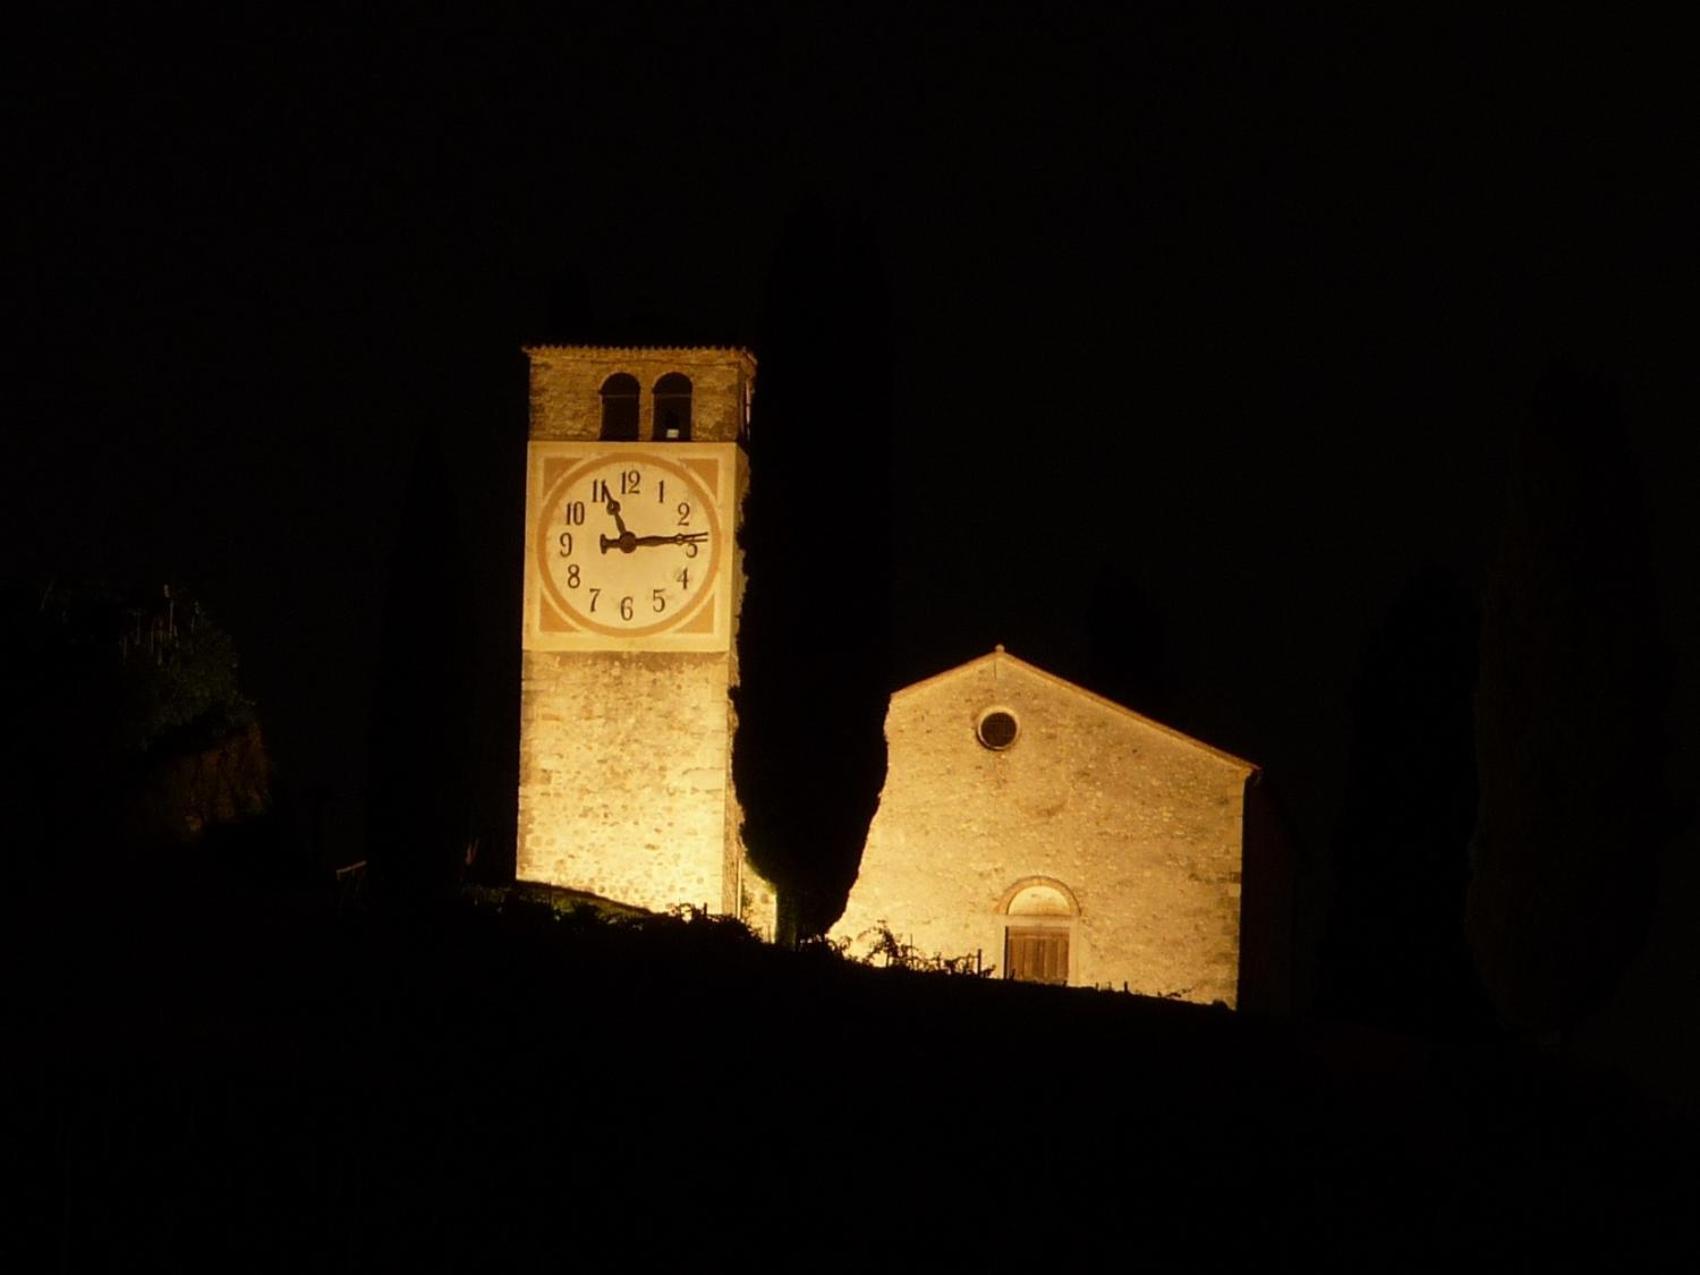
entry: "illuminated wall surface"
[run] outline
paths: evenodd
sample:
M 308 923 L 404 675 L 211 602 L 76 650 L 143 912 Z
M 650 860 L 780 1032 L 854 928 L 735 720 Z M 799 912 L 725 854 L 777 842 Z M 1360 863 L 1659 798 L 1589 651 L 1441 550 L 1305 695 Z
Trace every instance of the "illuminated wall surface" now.
M 540 649 L 531 612 L 538 595 L 537 538 L 551 531 L 528 514 L 526 554 L 528 620 L 522 660 L 517 877 L 564 886 L 659 911 L 682 903 L 746 917 L 759 931 L 772 934 L 773 891 L 747 867 L 737 833 L 741 817 L 731 783 L 731 744 L 735 725 L 728 691 L 737 681 L 735 616 L 742 592 L 741 562 L 731 539 L 748 480 L 739 441 L 755 373 L 753 359 L 739 350 L 550 347 L 527 350 L 531 363 L 531 437 L 534 442 L 598 441 L 602 433 L 602 388 L 609 376 L 625 372 L 640 384 L 638 436 L 645 449 L 666 456 L 667 442 L 655 441 L 655 384 L 665 375 L 682 372 L 692 382 L 691 437 L 696 443 L 721 444 L 737 466 L 731 509 L 721 511 L 731 636 L 718 651 L 653 649 L 664 637 L 611 638 L 603 650 Z M 627 517 L 637 521 L 636 503 L 628 500 Z
M 887 713 L 888 777 L 847 908 L 832 934 L 865 952 L 872 928 L 882 923 L 926 955 L 957 956 L 981 951 L 984 963 L 1042 981 L 1115 988 L 1231 1005 L 1236 1002 L 1244 789 L 1254 767 L 1009 656 L 999 651 L 897 692 Z
M 692 383 L 693 438 L 702 441 L 735 442 L 740 438 L 756 372 L 753 358 L 742 350 L 723 348 L 533 347 L 526 351 L 530 361 L 530 438 L 569 441 L 599 439 L 602 423 L 600 391 L 609 377 L 621 372 L 632 376 L 640 383 L 638 437 L 648 440 L 654 436 L 655 416 L 654 384 L 670 371 L 684 373 Z

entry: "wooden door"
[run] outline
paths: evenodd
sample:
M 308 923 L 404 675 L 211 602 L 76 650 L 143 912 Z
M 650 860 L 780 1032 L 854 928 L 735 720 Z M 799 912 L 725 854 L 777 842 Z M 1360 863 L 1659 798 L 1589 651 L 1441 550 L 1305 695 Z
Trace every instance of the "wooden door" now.
M 1068 930 L 1060 927 L 1034 928 L 1019 928 L 1011 926 L 1006 930 L 1005 964 L 1006 977 L 1017 980 L 1062 985 L 1068 983 Z

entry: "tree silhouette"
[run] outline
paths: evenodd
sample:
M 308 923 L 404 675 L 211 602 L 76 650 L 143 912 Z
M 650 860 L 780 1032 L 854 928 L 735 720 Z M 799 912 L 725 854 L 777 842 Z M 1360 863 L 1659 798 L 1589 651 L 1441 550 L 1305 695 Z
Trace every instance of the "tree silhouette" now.
M 135 852 L 188 845 L 214 825 L 262 813 L 270 803 L 270 762 L 251 703 L 238 687 L 236 643 L 182 584 L 134 588 L 84 580 L 10 584 L 0 595 L 0 710 L 8 726 L 0 750 L 0 771 L 17 790 L 7 805 L 14 844 L 28 848 L 32 859 L 14 864 L 14 873 L 45 884 L 66 868 L 98 872 L 135 857 Z
M 1515 458 L 1501 547 L 1484 601 L 1476 738 L 1481 790 L 1467 928 L 1478 967 L 1504 1022 L 1517 1029 L 1553 1033 L 1574 1024 L 1608 997 L 1646 932 L 1660 844 L 1671 833 L 1673 808 L 1664 780 L 1666 749 L 1660 710 L 1664 666 L 1639 484 L 1613 384 L 1560 364 L 1542 377 Z
M 427 425 L 416 437 L 397 535 L 388 570 L 371 733 L 368 802 L 368 851 L 375 883 L 386 892 L 418 895 L 442 891 L 453 885 L 462 869 L 471 816 L 472 691 L 474 659 L 471 611 L 476 596 L 459 521 L 458 500 L 435 428 Z
M 1086 625 L 1089 640 L 1087 684 L 1097 693 L 1148 716 L 1168 722 L 1172 710 L 1166 622 L 1162 614 L 1136 582 L 1125 571 L 1106 562 L 1096 581 Z
M 1296 910 L 1299 841 L 1291 811 L 1282 795 L 1278 781 L 1261 772 L 1245 788 L 1238 999 L 1239 1008 L 1255 1013 L 1287 1014 L 1300 996 L 1299 972 L 1295 967 L 1295 935 L 1299 927 Z
M 1328 1012 L 1424 1033 L 1449 1033 L 1485 1024 L 1487 1006 L 1476 979 L 1464 933 L 1469 841 L 1477 806 L 1472 706 L 1479 630 L 1477 607 L 1468 589 L 1438 570 L 1426 570 L 1410 580 L 1368 645 L 1353 691 L 1353 734 L 1343 815 L 1335 838 L 1333 896 L 1320 973 L 1320 1004 Z
M 752 478 L 744 535 L 748 581 L 741 622 L 734 770 L 751 860 L 780 889 L 783 936 L 820 934 L 841 912 L 885 776 L 883 724 L 888 690 L 889 360 L 885 298 L 879 256 L 868 229 L 811 198 L 792 219 L 778 254 L 768 300 L 750 447 Z

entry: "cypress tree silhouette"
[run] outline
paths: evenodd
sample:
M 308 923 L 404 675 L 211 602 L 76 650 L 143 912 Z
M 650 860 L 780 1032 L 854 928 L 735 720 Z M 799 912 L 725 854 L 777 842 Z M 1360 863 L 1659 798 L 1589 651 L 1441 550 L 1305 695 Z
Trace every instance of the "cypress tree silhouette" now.
M 1242 872 L 1239 997 L 1239 1008 L 1256 1013 L 1288 1014 L 1299 996 L 1294 955 L 1297 856 L 1298 841 L 1290 811 L 1280 793 L 1278 783 L 1262 773 L 1246 788 Z
M 1479 970 L 1504 1023 L 1519 1030 L 1552 1034 L 1572 1026 L 1609 996 L 1647 931 L 1660 844 L 1674 828 L 1674 806 L 1664 784 L 1666 744 L 1660 710 L 1665 668 L 1638 476 L 1621 421 L 1616 386 L 1562 363 L 1542 377 L 1515 458 L 1501 547 L 1484 601 L 1476 732 L 1480 793 L 1467 928 Z
M 884 715 L 888 691 L 890 374 L 885 297 L 879 255 L 868 228 L 811 198 L 793 215 L 778 254 L 769 291 L 751 436 L 752 481 L 744 533 L 748 582 L 741 622 L 734 773 L 745 816 L 743 831 L 753 862 L 780 889 L 782 939 L 822 933 L 842 910 L 885 775 Z
M 1353 692 L 1354 727 L 1344 808 L 1334 847 L 1334 890 L 1320 976 L 1321 1007 L 1330 1012 L 1403 1029 L 1444 1035 L 1486 1026 L 1491 1019 L 1472 965 L 1463 926 L 1468 877 L 1468 849 L 1477 804 L 1472 699 L 1477 667 L 1478 611 L 1467 588 L 1432 568 L 1409 581 L 1385 621 L 1369 641 Z
M 1138 584 L 1124 572 L 1110 567 L 1097 580 L 1088 617 L 1088 674 L 1086 683 L 1092 690 L 1141 713 L 1168 722 L 1171 711 L 1167 632 L 1164 618 Z
M 470 610 L 475 594 L 460 525 L 458 501 L 435 426 L 426 425 L 417 435 L 387 582 L 371 732 L 368 803 L 368 853 L 375 887 L 390 895 L 425 896 L 450 890 L 462 869 L 470 817 L 474 641 Z

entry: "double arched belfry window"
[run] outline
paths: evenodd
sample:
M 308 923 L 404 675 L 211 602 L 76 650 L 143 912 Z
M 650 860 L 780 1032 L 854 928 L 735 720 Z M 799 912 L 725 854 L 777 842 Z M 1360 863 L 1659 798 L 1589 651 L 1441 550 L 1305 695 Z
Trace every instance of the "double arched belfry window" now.
M 682 373 L 669 372 L 658 378 L 652 390 L 653 416 L 652 439 L 660 441 L 689 441 L 692 436 L 692 381 Z M 614 373 L 603 382 L 600 392 L 602 407 L 601 439 L 609 441 L 637 441 L 640 436 L 640 383 L 629 373 Z

